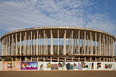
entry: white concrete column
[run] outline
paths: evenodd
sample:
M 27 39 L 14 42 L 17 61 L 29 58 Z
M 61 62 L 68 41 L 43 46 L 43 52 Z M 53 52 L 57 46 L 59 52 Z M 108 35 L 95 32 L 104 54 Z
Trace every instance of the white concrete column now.
M 107 55 L 106 48 L 106 43 L 107 39 L 106 41 L 106 35 L 104 35 L 103 38 L 103 50 L 105 57 Z
M 43 49 L 42 44 L 42 38 L 41 41 L 41 55 L 43 55 L 42 49 L 43 51 L 42 47 Z M 40 36 L 40 38 L 41 38 L 41 37 Z
M 36 42 L 36 55 L 38 55 L 38 31 L 37 29 L 37 33 Z
M 109 41 L 108 39 L 109 44 L 108 47 L 109 51 L 107 52 L 109 52 L 109 56 L 111 56 L 110 51 L 110 35 L 109 37 Z
M 31 58 L 31 63 L 32 61 L 32 56 Z
M 59 57 L 57 57 L 57 61 L 59 64 Z
M 45 62 L 45 57 L 43 57 L 43 62 Z
M 106 52 L 105 49 L 105 35 L 103 35 L 103 50 L 104 56 Z
M 4 55 L 6 55 L 6 36 L 4 39 Z
M 47 34 L 45 34 L 45 55 L 47 55 Z
M 72 32 L 71 36 L 72 40 L 72 46 L 71 51 L 71 55 L 73 55 L 73 45 L 74 47 L 73 42 L 73 29 Z
M 47 44 L 46 48 L 47 46 L 46 50 L 47 54 L 45 55 L 48 55 L 48 38 L 46 34 L 46 43 L 47 41 L 46 46 Z
M 3 38 L 3 55 L 5 55 L 5 38 Z
M 113 60 L 113 43 L 112 36 L 110 40 L 111 40 L 111 50 L 112 62 Z
M 73 40 L 74 40 L 73 51 L 74 56 L 75 54 L 75 36 Z
M 113 46 L 112 52 L 112 56 L 114 56 L 114 39 L 112 38 L 113 45 L 112 48 Z
M 86 62 L 86 57 L 84 57 L 84 61 Z
M 95 57 L 95 61 L 97 62 L 97 57 Z
M 25 55 L 27 55 L 27 32 L 25 32 Z
M 5 55 L 4 53 L 5 51 L 5 47 L 4 49 L 5 45 L 5 42 L 3 37 L 3 55 Z
M 64 33 L 63 44 L 63 55 L 66 55 L 66 29 Z
M 13 33 L 12 36 L 12 51 L 11 52 L 13 56 L 14 54 L 14 42 Z
M 24 32 L 23 43 L 23 55 L 25 55 L 25 34 Z
M 110 37 L 110 53 L 112 57 L 112 37 Z
M 9 51 L 8 55 L 11 55 L 11 46 L 10 35 L 9 36 Z
M 106 36 L 106 47 L 107 57 L 108 55 L 108 36 Z
M 21 41 L 22 35 L 20 31 L 20 56 L 21 54 L 22 56 L 22 52 L 21 51 L 22 51 L 21 47 L 22 47 Z
M 3 46 L 2 44 L 3 48 L 2 47 L 3 51 L 2 55 L 5 55 L 5 38 L 3 38 Z
M 33 44 L 32 39 L 32 30 L 31 33 L 31 56 L 32 54 L 32 42 Z
M 33 55 L 35 55 L 35 33 L 34 35 L 34 39 L 33 42 L 34 40 L 33 45 Z
M 78 61 L 80 61 L 80 57 L 78 57 Z
M 18 49 L 17 38 L 17 32 L 15 38 L 16 36 L 16 40 L 15 44 L 16 42 L 15 48 L 16 48 L 15 52 L 16 54 L 14 55 L 18 55 Z
M 93 48 L 92 37 L 92 32 L 90 32 L 90 54 L 93 55 Z
M 97 33 L 95 33 L 95 55 L 97 55 Z
M 99 55 L 101 55 L 101 34 L 99 34 Z
M 92 56 L 93 54 L 93 33 L 91 39 L 92 37 Z
M 37 63 L 38 61 L 38 56 L 37 58 Z
M 58 52 L 57 50 L 58 53 L 57 54 L 59 55 L 59 29 L 58 31 L 58 37 L 57 35 L 58 39 Z
M 1 55 L 5 55 L 4 53 L 5 51 L 5 47 L 4 49 L 5 45 L 4 38 L 3 39 L 3 54 Z
M 90 62 L 92 62 L 93 61 L 91 56 L 90 58 Z
M 77 47 L 77 33 L 76 36 L 76 56 L 78 52 Z
M 50 62 L 52 62 L 52 57 L 50 57 Z
M 83 37 L 84 35 L 80 33 L 81 37 L 80 35 L 81 39 L 82 37 L 81 42 L 81 52 L 80 50 L 82 56 L 83 54 L 84 48 L 83 47 Z
M 86 52 L 86 31 L 84 31 L 84 56 Z
M 87 55 L 89 55 L 89 38 L 87 34 Z
M 64 62 L 66 62 L 66 57 L 64 57 Z
M 50 54 L 53 55 L 53 37 L 52 30 L 50 31 L 51 33 L 51 47 Z
M 27 42 L 28 45 L 27 50 L 27 55 L 30 55 L 30 35 L 28 35 L 27 38 L 28 39 Z
M 73 63 L 73 57 L 71 57 L 72 61 Z
M 45 29 L 43 32 L 44 44 L 44 48 L 43 52 L 44 50 L 44 56 L 45 54 L 46 49 L 45 51 L 46 48 L 46 44 L 45 33 Z
M 3 44 L 4 46 L 3 40 L 2 38 L 1 42 L 2 46 L 2 56 L 5 54 L 3 54 L 4 50 L 3 48 L 4 48 Z
M 68 54 L 70 54 L 70 35 L 69 33 L 68 44 Z
M 78 53 L 80 56 L 80 30 L 78 30 Z
M 103 55 L 103 35 L 102 33 L 101 44 L 101 55 Z
M 6 56 L 8 53 L 8 46 L 7 39 L 7 35 L 5 39 L 6 47 Z
M 104 48 L 103 47 L 104 39 L 102 34 L 101 38 L 100 42 L 101 40 L 101 51 L 100 55 L 103 55 L 103 52 Z
M 105 40 L 104 47 L 105 54 L 107 57 L 107 45 L 106 47 L 107 43 L 107 36 L 105 34 L 104 42 Z
M 23 55 L 26 55 L 26 31 L 25 33 L 24 40 L 23 51 Z
M 38 53 L 40 56 L 40 33 L 39 36 L 39 53 Z

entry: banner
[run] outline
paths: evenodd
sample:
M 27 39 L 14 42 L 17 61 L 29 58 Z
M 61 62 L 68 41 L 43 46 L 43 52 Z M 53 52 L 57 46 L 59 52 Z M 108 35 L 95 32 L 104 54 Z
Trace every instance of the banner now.
M 20 62 L 2 62 L 3 67 L 2 65 L 4 71 L 19 71 L 20 69 Z
M 67 69 L 66 64 L 65 62 L 59 62 L 58 65 L 59 70 L 66 70 Z
M 116 62 L 13 62 L 7 61 L 9 62 L 0 62 L 0 70 L 7 71 L 13 71 L 28 70 L 42 70 L 40 71 L 47 70 L 116 70 Z
M 49 62 L 38 62 L 38 70 L 42 70 L 40 71 L 47 70 L 51 70 L 51 63 Z
M 85 67 L 81 69 L 84 70 L 91 70 L 91 63 L 89 62 L 85 62 Z
M 110 63 L 105 63 L 105 70 L 112 70 L 113 68 L 113 63 L 109 62 Z
M 38 70 L 38 62 L 21 62 L 21 70 Z

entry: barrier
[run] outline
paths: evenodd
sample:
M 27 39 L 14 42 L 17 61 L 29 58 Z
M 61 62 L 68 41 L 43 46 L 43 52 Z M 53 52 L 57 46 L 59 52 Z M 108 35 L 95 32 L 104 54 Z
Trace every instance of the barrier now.
M 2 67 L 4 71 L 19 71 L 20 69 L 20 62 L 2 62 Z
M 116 62 L 0 62 L 0 71 L 3 71 L 1 70 L 6 71 L 17 71 L 28 70 L 32 71 L 30 70 L 37 70 L 35 71 L 40 70 L 38 71 L 43 70 L 50 70 L 48 71 L 53 70 L 116 70 Z
M 21 62 L 21 70 L 38 70 L 38 62 Z

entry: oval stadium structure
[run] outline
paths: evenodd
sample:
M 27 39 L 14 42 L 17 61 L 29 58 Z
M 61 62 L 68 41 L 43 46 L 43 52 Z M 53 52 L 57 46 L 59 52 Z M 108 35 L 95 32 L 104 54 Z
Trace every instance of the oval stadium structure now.
M 13 61 L 30 61 L 30 62 L 34 61 L 53 62 L 77 62 L 81 61 L 94 62 L 99 62 L 97 61 L 104 62 L 113 62 L 114 60 L 114 46 L 115 38 L 113 35 L 106 32 L 92 29 L 85 28 L 69 27 L 38 27 L 36 28 L 30 28 L 18 30 L 7 33 L 1 37 L 2 51 L 2 61 L 6 61 L 5 60 L 6 57 L 10 57 Z

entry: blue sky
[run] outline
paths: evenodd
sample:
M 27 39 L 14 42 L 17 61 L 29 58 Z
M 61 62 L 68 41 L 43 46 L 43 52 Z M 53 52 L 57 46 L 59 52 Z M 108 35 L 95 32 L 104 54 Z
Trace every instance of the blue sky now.
M 104 31 L 113 34 L 116 38 L 116 0 L 0 0 L 0 37 L 4 34 L 10 31 L 27 28 L 36 27 L 57 26 L 62 26 L 77 27 L 81 27 L 95 29 Z M 1 47 L 0 50 L 1 52 Z M 116 46 L 114 47 L 116 48 Z M 116 49 L 114 50 L 116 51 Z

